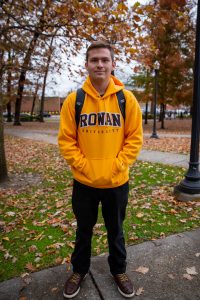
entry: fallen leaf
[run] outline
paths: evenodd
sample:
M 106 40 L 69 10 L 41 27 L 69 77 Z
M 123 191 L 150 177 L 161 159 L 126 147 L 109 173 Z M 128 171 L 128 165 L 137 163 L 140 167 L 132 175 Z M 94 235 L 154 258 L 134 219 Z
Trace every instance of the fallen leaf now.
M 181 219 L 180 222 L 182 223 L 186 223 L 188 221 L 185 219 Z
M 194 265 L 193 267 L 189 268 L 186 268 L 187 274 L 192 275 L 196 275 L 199 273 L 195 271 L 197 270 L 196 269 Z
M 58 201 L 56 204 L 57 209 L 58 208 L 62 207 L 65 203 L 64 201 Z
M 10 211 L 5 213 L 7 214 L 5 215 L 10 216 L 15 216 L 15 212 Z
M 51 248 L 55 249 L 59 249 L 65 245 L 65 243 L 58 243 L 60 242 L 46 246 L 48 247 L 45 248 L 49 249 L 53 249 Z
M 32 278 L 28 276 L 27 276 L 23 278 L 23 281 L 28 285 L 32 282 Z
M 12 258 L 12 254 L 11 256 L 7 251 L 4 256 L 4 257 L 6 260 L 10 258 Z
M 77 222 L 76 221 L 71 224 L 73 226 L 77 226 Z
M 29 252 L 31 253 L 37 251 L 37 246 L 35 245 L 33 245 L 29 247 Z
M 62 257 L 57 257 L 55 260 L 56 264 L 61 264 L 63 260 Z
M 25 276 L 29 276 L 29 273 L 23 273 L 22 275 L 21 273 L 21 278 L 24 278 Z
M 165 238 L 165 233 L 163 232 L 161 232 L 160 235 L 161 238 Z
M 198 257 L 200 256 L 200 253 L 196 253 L 195 256 Z
M 41 240 L 44 236 L 43 237 L 44 232 L 45 231 L 42 232 L 34 238 L 32 239 L 34 240 L 38 241 L 36 240 Z
M 72 242 L 68 241 L 67 240 L 67 244 L 70 248 L 74 249 L 74 244 Z
M 26 269 L 27 269 L 32 272 L 36 271 L 36 267 L 32 265 L 34 264 L 30 263 L 27 263 L 26 265 Z
M 139 267 L 139 268 L 134 271 L 144 274 L 148 273 L 149 269 L 149 268 L 142 266 Z
M 170 279 L 174 279 L 176 277 L 172 274 L 168 274 L 168 276 Z
M 14 263 L 18 260 L 16 259 L 18 258 L 14 257 L 13 256 L 12 263 Z
M 34 261 L 34 262 L 38 263 L 41 259 L 40 257 L 36 257 Z
M 183 274 L 183 278 L 187 279 L 188 280 L 192 280 L 193 278 L 191 275 L 187 274 Z
M 139 287 L 141 288 L 138 288 L 135 294 L 135 295 L 139 296 L 140 295 L 144 292 L 144 288 L 143 287 Z
M 139 212 L 135 215 L 139 218 L 141 218 L 145 215 L 141 212 Z
M 58 287 L 55 287 L 51 289 L 51 291 L 52 293 L 57 291 L 58 289 Z

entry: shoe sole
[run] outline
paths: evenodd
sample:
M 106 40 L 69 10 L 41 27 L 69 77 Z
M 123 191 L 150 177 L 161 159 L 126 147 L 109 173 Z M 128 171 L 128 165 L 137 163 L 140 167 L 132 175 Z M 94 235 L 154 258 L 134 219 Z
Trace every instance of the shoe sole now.
M 118 286 L 117 286 L 119 293 L 126 298 L 130 298 L 134 296 L 135 296 L 135 291 L 131 294 L 126 294 L 122 292 Z M 114 279 L 114 276 L 112 274 L 111 275 Z
M 80 291 L 80 286 L 75 293 L 70 295 L 69 294 L 65 294 L 63 291 L 63 296 L 68 299 L 74 298 Z M 86 279 L 84 278 L 86 278 L 88 274 L 86 274 L 83 279 L 82 281 Z
M 118 286 L 118 290 L 121 295 L 127 298 L 130 298 L 134 296 L 135 294 L 135 292 L 134 292 L 131 294 L 126 294 L 121 291 L 119 287 Z
M 80 291 L 80 286 L 77 291 L 73 294 L 70 295 L 66 294 L 63 292 L 63 296 L 68 299 L 74 298 Z

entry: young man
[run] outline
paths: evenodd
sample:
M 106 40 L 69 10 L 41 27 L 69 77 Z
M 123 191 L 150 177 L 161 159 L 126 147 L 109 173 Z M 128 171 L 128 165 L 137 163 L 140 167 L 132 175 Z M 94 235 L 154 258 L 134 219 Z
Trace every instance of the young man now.
M 64 103 L 61 112 L 60 127 L 58 140 L 61 153 L 71 167 L 74 179 L 72 198 L 72 206 L 77 222 L 76 240 L 75 247 L 71 260 L 73 272 L 65 284 L 64 293 L 65 298 L 72 298 L 78 294 L 82 280 L 88 272 L 90 265 L 92 232 L 97 220 L 99 201 L 102 205 L 102 213 L 107 231 L 109 250 L 108 263 L 112 274 L 121 294 L 126 297 L 132 297 L 134 293 L 134 288 L 126 273 L 126 251 L 122 226 L 125 216 L 129 187 L 128 183 L 129 175 L 129 167 L 136 159 L 142 144 L 142 117 L 139 105 L 131 92 L 123 89 L 123 84 L 111 74 L 115 66 L 113 49 L 109 44 L 99 41 L 91 44 L 87 50 L 85 65 L 89 75 L 82 87 L 85 93 L 85 100 L 81 111 L 78 127 L 75 116 L 76 92 L 70 94 Z M 116 93 L 122 89 L 125 97 L 125 117 L 122 116 Z

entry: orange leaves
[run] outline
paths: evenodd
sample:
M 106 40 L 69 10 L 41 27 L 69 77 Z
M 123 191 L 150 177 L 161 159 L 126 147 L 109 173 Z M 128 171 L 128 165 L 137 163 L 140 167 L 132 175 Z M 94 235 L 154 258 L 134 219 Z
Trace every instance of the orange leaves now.
M 141 20 L 139 16 L 138 15 L 134 15 L 133 18 L 135 22 L 140 22 Z
M 138 267 L 135 271 L 140 273 L 145 274 L 149 272 L 149 268 L 147 267 L 142 266 Z
M 46 248 L 49 249 L 59 249 L 65 245 L 65 243 L 60 243 L 58 242 L 47 246 Z
M 144 217 L 144 213 L 140 212 L 139 212 L 136 214 L 137 218 L 141 218 Z
M 175 137 L 177 138 L 171 137 L 160 137 L 159 139 L 155 139 L 153 140 L 145 137 L 143 147 L 143 149 L 153 150 L 157 150 L 161 151 L 178 153 L 183 154 L 188 154 L 190 150 L 190 138 L 186 138 L 182 137 L 183 138 Z
M 25 266 L 27 270 L 31 272 L 34 272 L 38 269 L 31 263 L 27 263 L 26 266 Z
M 128 7 L 124 4 L 126 3 L 120 2 L 117 7 L 116 11 L 127 11 L 128 9 Z

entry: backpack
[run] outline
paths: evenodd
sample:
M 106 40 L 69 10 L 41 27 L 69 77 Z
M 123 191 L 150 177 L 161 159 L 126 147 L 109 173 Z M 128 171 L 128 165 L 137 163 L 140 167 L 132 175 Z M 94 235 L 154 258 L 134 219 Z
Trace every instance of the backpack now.
M 85 92 L 82 88 L 78 88 L 80 89 L 77 89 L 76 99 L 75 106 L 75 117 L 77 128 L 78 128 L 80 117 L 80 116 L 84 102 L 85 98 Z M 118 101 L 119 107 L 124 120 L 125 122 L 125 105 L 126 101 L 125 99 L 124 92 L 121 90 L 116 93 L 116 94 Z

